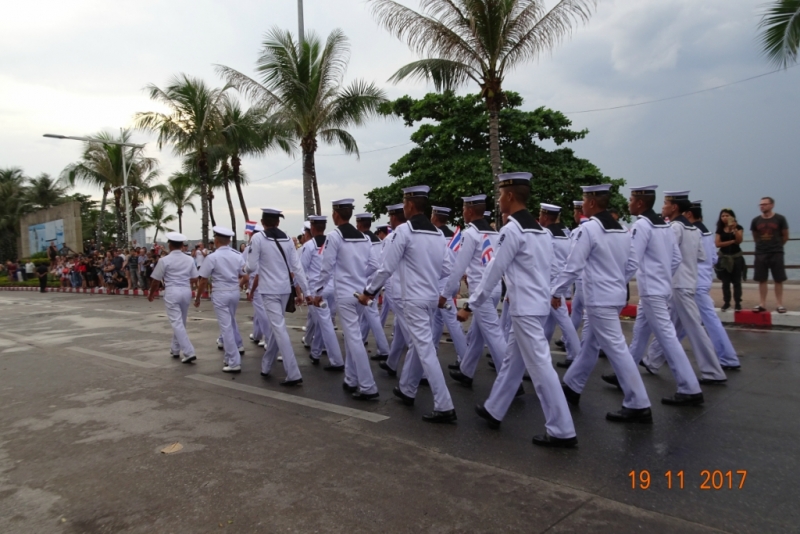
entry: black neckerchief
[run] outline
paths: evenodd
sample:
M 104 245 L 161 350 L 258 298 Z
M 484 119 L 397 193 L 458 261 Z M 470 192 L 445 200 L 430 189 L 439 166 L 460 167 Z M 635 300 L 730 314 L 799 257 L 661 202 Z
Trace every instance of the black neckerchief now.
M 650 221 L 653 226 L 667 226 L 667 224 L 664 220 L 662 216 L 656 213 L 652 208 L 639 215 L 639 217 L 644 218 Z
M 408 219 L 407 223 L 412 230 L 413 231 L 425 231 L 434 233 L 438 233 L 439 231 L 433 224 L 429 219 L 422 214 L 417 214 Z
M 678 222 L 680 223 L 684 226 L 688 228 L 694 228 L 695 226 L 682 215 L 677 216 L 672 222 Z
M 317 248 L 320 248 L 324 246 L 326 240 L 326 236 L 324 234 L 320 234 L 320 235 L 313 236 L 312 240 L 313 239 L 315 243 Z
M 561 222 L 557 222 L 548 226 L 547 229 L 557 238 L 567 238 L 566 230 L 566 226 Z
M 341 234 L 345 241 L 363 241 L 367 239 L 364 234 L 357 230 L 352 224 L 348 223 L 343 224 L 338 226 L 337 229 Z
M 437 228 L 443 233 L 446 238 L 451 238 L 454 234 L 454 233 L 450 228 L 445 225 L 441 225 L 443 226 Z
M 275 240 L 281 240 L 288 239 L 288 235 L 276 227 L 265 229 L 264 234 L 267 238 Z
M 480 218 L 472 221 L 472 222 L 468 224 L 472 226 L 481 233 L 496 233 L 495 229 L 492 229 L 488 221 L 484 218 Z
M 365 235 L 369 238 L 372 243 L 376 243 L 380 242 L 380 240 L 371 230 L 367 230 L 367 231 L 362 233 Z
M 510 215 L 520 226 L 524 230 L 542 230 L 541 226 L 527 209 L 522 209 L 515 213 Z
M 613 217 L 607 210 L 603 210 L 592 217 L 597 219 L 601 223 L 605 230 L 623 230 L 622 226 Z
M 702 221 L 698 221 L 693 224 L 705 235 L 709 235 L 710 233 L 709 231 Z

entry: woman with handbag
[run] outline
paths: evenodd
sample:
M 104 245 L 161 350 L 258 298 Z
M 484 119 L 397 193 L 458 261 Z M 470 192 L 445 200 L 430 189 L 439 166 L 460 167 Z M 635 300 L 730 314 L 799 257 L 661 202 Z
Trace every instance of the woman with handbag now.
M 738 225 L 733 210 L 724 207 L 721 211 L 718 219 L 715 240 L 716 245 L 719 249 L 719 260 L 715 267 L 717 276 L 723 283 L 723 302 L 722 311 L 729 311 L 731 304 L 731 285 L 733 285 L 733 297 L 736 311 L 741 311 L 742 287 L 742 281 L 745 264 L 740 245 L 743 239 L 743 227 Z

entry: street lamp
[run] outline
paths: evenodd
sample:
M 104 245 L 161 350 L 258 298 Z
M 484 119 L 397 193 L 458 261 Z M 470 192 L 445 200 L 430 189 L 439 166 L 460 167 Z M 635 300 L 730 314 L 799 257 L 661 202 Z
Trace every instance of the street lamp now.
M 143 149 L 146 144 L 138 144 L 77 136 L 68 136 L 56 134 L 44 134 L 43 137 L 65 140 L 74 140 L 86 142 L 100 143 L 108 145 L 114 145 L 124 147 L 129 147 L 135 149 Z M 132 234 L 129 197 L 128 188 L 128 171 L 130 170 L 126 165 L 125 150 L 120 151 L 122 155 L 123 187 L 126 214 L 127 232 L 127 246 L 130 246 L 132 239 Z M 124 131 L 121 127 L 121 133 Z M 132 167 L 133 161 L 130 164 Z

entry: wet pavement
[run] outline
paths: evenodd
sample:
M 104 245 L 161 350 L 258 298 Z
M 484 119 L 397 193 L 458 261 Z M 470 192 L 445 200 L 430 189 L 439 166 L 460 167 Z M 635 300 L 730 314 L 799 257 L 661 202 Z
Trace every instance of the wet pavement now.
M 482 362 L 471 390 L 447 379 L 459 418 L 458 425 L 439 426 L 422 423 L 421 415 L 432 408 L 431 392 L 421 387 L 415 408 L 405 407 L 390 395 L 396 381 L 372 364 L 382 398 L 367 404 L 353 400 L 341 390 L 341 378 L 311 365 L 300 341 L 304 309 L 287 319 L 305 384 L 289 391 L 277 384 L 285 376 L 279 363 L 268 380 L 259 376 L 261 351 L 248 344 L 241 375 L 221 374 L 221 353 L 216 348 L 217 325 L 209 301 L 190 311 L 189 334 L 198 351 L 198 363 L 186 366 L 168 357 L 169 330 L 162 303 L 137 298 L 27 293 L 0 295 L 0 528 L 4 532 L 479 532 L 798 532 L 800 525 L 797 444 L 800 432 L 798 333 L 728 329 L 744 370 L 730 373 L 727 386 L 704 386 L 706 405 L 695 408 L 668 408 L 657 401 L 674 391 L 674 382 L 666 367 L 659 376 L 643 376 L 653 405 L 654 425 L 628 426 L 607 423 L 604 414 L 620 406 L 621 394 L 598 378 L 611 367 L 601 359 L 573 416 L 580 440 L 577 450 L 547 450 L 530 445 L 532 434 L 543 432 L 543 414 L 530 382 L 525 382 L 526 394 L 514 402 L 500 430 L 491 430 L 474 413 L 474 405 L 487 398 L 495 373 Z M 250 305 L 243 302 L 238 315 L 244 335 L 250 330 Z M 444 343 L 440 354 L 443 365 L 456 359 L 451 345 Z M 176 441 L 184 448 L 173 455 L 159 452 Z M 628 337 L 633 323 L 623 323 Z

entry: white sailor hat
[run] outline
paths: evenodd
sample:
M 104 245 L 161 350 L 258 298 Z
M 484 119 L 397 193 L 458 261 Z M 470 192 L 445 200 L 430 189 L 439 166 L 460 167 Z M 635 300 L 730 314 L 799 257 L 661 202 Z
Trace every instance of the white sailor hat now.
M 702 200 L 695 200 L 691 201 L 691 207 L 694 208 L 702 208 Z
M 225 237 L 234 237 L 235 233 L 231 230 L 225 227 L 221 226 L 213 226 L 212 230 L 215 235 L 219 235 Z
M 601 196 L 610 194 L 611 184 L 598 184 L 600 185 L 581 186 L 584 196 L 590 196 L 588 197 L 597 196 Z
M 188 238 L 184 235 L 180 233 L 176 232 L 167 232 L 165 235 L 166 241 L 182 243 L 188 241 Z
M 310 215 L 307 220 L 311 223 L 327 222 L 327 216 L 323 215 Z
M 311 223 L 309 221 L 305 221 L 303 225 L 304 231 L 310 231 L 311 227 Z
M 433 213 L 439 215 L 446 216 L 450 216 L 451 210 L 452 212 L 451 208 L 435 206 L 433 206 L 432 209 Z
M 352 209 L 354 206 L 354 199 L 350 198 L 343 199 L 335 200 L 331 203 L 334 209 Z
M 369 213 L 363 213 L 355 215 L 355 219 L 358 220 L 368 220 L 371 222 L 373 219 L 373 215 Z
M 483 214 L 484 218 L 491 218 L 492 214 L 491 211 L 485 211 Z
M 630 188 L 632 196 L 655 196 L 656 194 L 657 185 L 650 185 L 648 186 L 634 187 Z
M 430 187 L 426 185 L 419 185 L 417 186 L 408 187 L 402 189 L 404 198 L 421 197 L 427 198 L 430 191 Z
M 402 203 L 400 204 L 390 205 L 386 206 L 387 211 L 390 215 L 391 213 L 399 211 L 403 211 L 403 205 Z
M 555 214 L 560 213 L 561 209 L 561 207 L 556 205 L 544 203 L 540 203 L 540 210 L 546 212 L 557 213 Z
M 690 191 L 686 190 L 684 191 L 665 191 L 664 196 L 665 200 L 671 201 L 684 200 L 689 200 L 689 195 Z
M 379 231 L 387 232 L 388 234 L 389 229 L 389 225 L 387 224 L 381 224 L 376 227 L 376 232 L 381 232 Z
M 510 186 L 523 185 L 530 186 L 530 181 L 532 177 L 532 174 L 528 172 L 514 172 L 510 173 L 498 174 L 499 186 L 501 188 Z
M 476 205 L 485 204 L 487 195 L 483 194 L 476 195 L 467 197 L 462 197 L 464 204 L 468 206 L 472 205 Z
M 279 210 L 271 208 L 261 208 L 263 215 L 268 216 L 284 218 L 284 216 L 281 210 Z
M 583 206 L 583 201 L 581 200 L 575 200 L 577 201 L 573 201 L 573 204 L 574 208 L 578 208 Z

